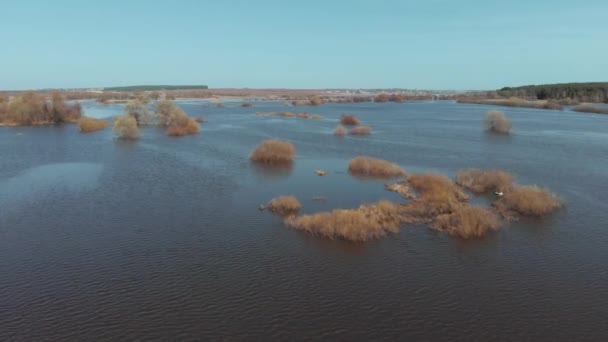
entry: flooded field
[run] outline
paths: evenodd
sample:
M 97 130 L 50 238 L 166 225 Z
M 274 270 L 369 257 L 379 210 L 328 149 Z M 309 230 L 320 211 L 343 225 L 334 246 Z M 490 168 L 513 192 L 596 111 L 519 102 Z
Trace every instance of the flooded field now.
M 205 117 L 200 134 L 178 138 L 165 136 L 158 128 L 143 128 L 141 140 L 131 142 L 114 139 L 111 129 L 81 135 L 75 125 L 0 128 L 0 340 L 162 340 L 241 339 L 306 340 L 315 339 L 364 340 L 392 339 L 461 340 L 608 340 L 608 267 L 608 116 L 561 111 L 460 104 L 449 101 L 329 104 L 315 107 L 284 107 L 283 102 L 255 102 L 252 108 L 229 102 L 223 109 L 198 101 L 178 103 L 190 116 Z M 431 230 L 424 224 L 404 225 L 399 233 L 365 243 L 331 240 L 290 229 L 277 217 L 258 210 L 258 206 L 280 195 L 295 195 L 302 204 L 302 214 L 352 207 L 382 199 L 404 202 L 398 194 L 384 190 L 384 181 L 361 180 L 348 174 L 348 161 L 362 154 L 394 162 L 409 172 L 439 172 L 452 178 L 464 168 L 501 169 L 512 173 L 519 183 L 549 188 L 565 202 L 565 208 L 542 219 L 524 218 L 480 239 L 464 240 Z M 276 138 L 291 142 L 297 149 L 292 168 L 269 169 L 250 163 L 248 156 L 260 141 Z M 370 136 L 334 136 L 340 114 L 353 114 L 373 130 Z M 483 118 L 487 110 L 502 110 L 513 124 L 511 135 L 492 135 L 484 131 Z M 122 113 L 124 106 L 84 102 L 85 115 L 106 119 Z M 322 120 L 254 115 L 255 113 L 287 110 L 322 115 Z M 490 197 L 474 197 L 474 204 L 490 205 Z M 328 175 L 320 178 L 313 171 L 326 170 Z

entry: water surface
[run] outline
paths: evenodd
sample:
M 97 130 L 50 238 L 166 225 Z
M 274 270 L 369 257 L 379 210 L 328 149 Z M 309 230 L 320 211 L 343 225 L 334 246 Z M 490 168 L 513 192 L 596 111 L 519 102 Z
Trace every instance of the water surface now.
M 299 340 L 322 339 L 355 340 L 608 340 L 608 267 L 608 116 L 559 111 L 458 104 L 446 101 L 375 104 L 330 104 L 317 107 L 284 108 L 283 103 L 259 102 L 251 109 L 232 104 L 218 109 L 193 100 L 179 104 L 191 115 L 208 118 L 199 135 L 180 138 L 167 137 L 157 128 L 146 128 L 139 142 L 116 141 L 109 130 L 84 135 L 74 126 L 0 128 L 0 340 L 261 340 Z M 552 189 L 564 199 L 568 208 L 544 219 L 524 219 L 480 240 L 465 241 L 431 231 L 425 226 L 406 226 L 397 234 L 365 244 L 326 240 L 289 229 L 277 218 L 257 210 L 258 205 L 280 194 L 293 194 L 302 201 L 305 213 L 350 207 L 384 198 L 400 202 L 398 195 L 384 191 L 382 182 L 357 180 L 346 173 L 348 160 L 358 155 L 370 155 L 398 163 L 410 172 L 439 172 L 452 176 L 461 168 L 500 168 L 513 173 L 521 184 L 534 184 Z M 249 164 L 247 158 L 253 146 L 268 138 L 286 139 L 297 147 L 297 158 L 292 169 L 270 170 Z M 336 137 L 332 134 L 341 113 L 355 114 L 375 131 L 370 137 Z M 482 118 L 488 109 L 502 109 L 513 122 L 512 136 L 490 136 L 483 131 Z M 255 116 L 255 111 L 275 111 L 288 109 L 323 115 L 322 121 Z M 107 118 L 122 112 L 123 105 L 101 106 L 89 102 L 82 105 L 90 116 Z M 314 169 L 328 170 L 326 178 L 314 175 Z M 324 196 L 326 201 L 312 201 L 314 196 Z

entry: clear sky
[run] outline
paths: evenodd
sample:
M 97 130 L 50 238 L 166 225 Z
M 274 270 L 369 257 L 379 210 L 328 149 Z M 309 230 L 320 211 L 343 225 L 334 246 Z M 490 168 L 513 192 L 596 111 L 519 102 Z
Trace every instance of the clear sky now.
M 290 88 L 387 88 L 450 89 L 495 89 L 503 86 L 576 81 L 608 81 L 608 0 L 493 0 L 342 1 L 318 0 L 298 1 L 159 1 L 3 0 L 0 6 L 0 89 L 20 89 L 112 86 L 142 84 L 207 84 L 211 87 Z

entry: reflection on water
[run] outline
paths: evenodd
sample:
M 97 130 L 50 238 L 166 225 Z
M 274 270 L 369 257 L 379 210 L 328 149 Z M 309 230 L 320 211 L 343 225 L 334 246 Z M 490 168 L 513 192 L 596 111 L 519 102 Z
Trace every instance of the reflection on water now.
M 457 104 L 449 101 L 393 103 L 333 104 L 296 109 L 324 116 L 323 120 L 259 117 L 254 112 L 284 111 L 283 102 L 257 102 L 254 108 L 242 108 L 235 104 L 222 108 L 203 107 L 199 101 L 179 103 L 188 114 L 207 118 L 198 135 L 172 139 L 156 128 L 142 128 L 142 138 L 137 141 L 116 140 L 110 128 L 93 134 L 81 134 L 75 126 L 0 128 L 0 341 L 151 340 L 501 340 L 608 340 L 608 303 L 606 263 L 608 256 L 606 226 L 608 219 L 608 141 L 597 138 L 608 132 L 608 116 L 517 108 L 501 108 L 513 123 L 512 136 L 486 135 L 482 120 L 491 106 Z M 398 194 L 386 191 L 382 180 L 361 180 L 348 174 L 348 160 L 363 154 L 397 163 L 408 172 L 437 172 L 453 177 L 460 168 L 503 169 L 514 174 L 518 182 L 550 188 L 567 202 L 567 209 L 544 219 L 522 219 L 483 239 L 465 241 L 430 230 L 427 225 L 406 225 L 399 232 L 365 244 L 323 239 L 284 227 L 282 220 L 256 208 L 281 194 L 298 196 L 304 214 L 358 206 L 384 199 L 405 203 Z M 249 153 L 261 141 L 276 138 L 290 141 L 298 151 L 292 168 L 270 168 L 250 163 Z M 370 137 L 333 136 L 341 113 L 353 114 L 374 130 Z M 122 105 L 99 106 L 90 102 L 84 112 L 110 116 L 122 113 Z M 492 196 L 474 198 L 475 205 L 490 205 Z M 313 173 L 318 168 L 329 172 L 324 178 Z
M 260 163 L 250 162 L 250 168 L 253 172 L 257 179 L 265 181 L 274 181 L 283 180 L 290 177 L 293 172 L 293 164 L 271 165 L 265 165 Z

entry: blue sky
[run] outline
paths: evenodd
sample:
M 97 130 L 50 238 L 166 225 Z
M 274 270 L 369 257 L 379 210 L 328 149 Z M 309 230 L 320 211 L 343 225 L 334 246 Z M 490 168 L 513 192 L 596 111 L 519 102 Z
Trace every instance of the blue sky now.
M 3 1 L 1 6 L 0 35 L 0 89 L 24 89 L 74 87 L 96 87 L 141 84 L 207 84 L 211 87 L 290 88 L 387 88 L 450 89 L 493 89 L 505 86 L 559 82 L 608 81 L 608 0 L 564 1 L 560 0 L 460 1 L 437 0 L 399 1 L 152 1 L 70 1 L 66 0 L 44 1 Z

